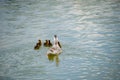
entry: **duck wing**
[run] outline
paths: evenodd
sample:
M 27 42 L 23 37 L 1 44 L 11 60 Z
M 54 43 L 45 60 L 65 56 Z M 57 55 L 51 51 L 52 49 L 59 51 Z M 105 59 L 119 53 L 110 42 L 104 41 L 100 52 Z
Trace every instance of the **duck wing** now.
M 47 52 L 47 54 L 60 54 L 62 51 L 62 49 L 58 47 L 54 47 L 50 48 Z

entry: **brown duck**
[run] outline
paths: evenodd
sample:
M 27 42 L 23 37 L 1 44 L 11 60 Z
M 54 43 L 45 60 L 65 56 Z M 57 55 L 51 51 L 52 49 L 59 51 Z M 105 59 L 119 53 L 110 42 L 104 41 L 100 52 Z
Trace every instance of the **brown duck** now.
M 46 40 L 46 42 L 44 44 L 45 47 L 51 47 L 52 46 L 52 42 L 51 44 L 50 40 Z
M 35 50 L 40 48 L 40 47 L 42 44 L 41 40 L 38 40 L 38 44 L 37 42 L 34 48 Z

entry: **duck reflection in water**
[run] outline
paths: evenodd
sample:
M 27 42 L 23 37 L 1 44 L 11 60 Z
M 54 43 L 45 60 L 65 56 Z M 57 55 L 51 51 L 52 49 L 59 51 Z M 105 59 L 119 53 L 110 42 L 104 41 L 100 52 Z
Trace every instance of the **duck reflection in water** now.
M 54 61 L 56 62 L 56 66 L 59 66 L 59 61 L 60 63 L 59 59 L 59 55 L 52 54 L 48 54 L 47 56 L 49 61 L 55 62 Z

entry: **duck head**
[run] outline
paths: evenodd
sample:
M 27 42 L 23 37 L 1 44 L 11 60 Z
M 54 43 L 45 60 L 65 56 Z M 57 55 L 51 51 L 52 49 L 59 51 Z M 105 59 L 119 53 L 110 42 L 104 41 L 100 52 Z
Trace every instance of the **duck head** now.
M 41 43 L 41 40 L 38 40 L 39 43 Z
M 57 38 L 57 35 L 54 35 L 55 38 Z
M 49 43 L 49 41 L 47 39 L 45 43 L 48 45 Z
M 51 43 L 49 39 L 48 41 L 50 43 Z

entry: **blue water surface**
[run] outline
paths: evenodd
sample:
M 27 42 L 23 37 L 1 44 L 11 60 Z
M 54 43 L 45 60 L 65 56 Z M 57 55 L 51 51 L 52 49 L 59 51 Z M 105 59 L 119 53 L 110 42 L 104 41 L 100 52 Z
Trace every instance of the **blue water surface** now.
M 0 0 L 0 80 L 120 80 L 120 0 Z M 51 61 L 46 54 L 46 53 L 49 48 L 43 46 L 38 50 L 34 50 L 34 47 L 38 40 L 38 39 L 42 39 L 42 44 L 46 39 L 50 39 L 53 44 L 53 37 L 55 34 L 58 35 L 59 40 L 61 43 L 63 52 L 59 56 L 55 56 Z

